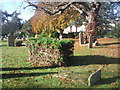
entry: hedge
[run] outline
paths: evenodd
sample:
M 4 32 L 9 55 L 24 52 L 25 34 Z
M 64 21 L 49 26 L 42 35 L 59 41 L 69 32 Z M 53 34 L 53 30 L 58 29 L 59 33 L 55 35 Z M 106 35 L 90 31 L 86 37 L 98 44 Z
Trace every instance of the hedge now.
M 71 63 L 70 59 L 72 59 L 69 57 L 73 56 L 74 42 L 75 41 L 70 39 L 56 40 L 52 38 L 40 37 L 42 38 L 31 38 L 30 37 L 28 46 L 29 50 L 29 60 L 33 62 L 34 65 L 38 65 L 51 66 L 55 66 L 70 65 L 70 61 Z

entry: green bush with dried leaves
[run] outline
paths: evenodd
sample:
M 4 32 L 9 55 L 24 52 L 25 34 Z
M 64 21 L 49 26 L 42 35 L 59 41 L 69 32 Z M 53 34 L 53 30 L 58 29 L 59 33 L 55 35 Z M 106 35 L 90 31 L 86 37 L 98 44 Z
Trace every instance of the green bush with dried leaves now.
M 73 54 L 74 42 L 74 40 L 66 39 L 60 40 L 56 40 L 52 38 L 42 37 L 40 38 L 30 38 L 29 41 L 28 45 L 29 51 L 29 60 L 33 62 L 35 66 L 36 65 L 49 66 L 55 66 L 70 65 L 70 58 Z

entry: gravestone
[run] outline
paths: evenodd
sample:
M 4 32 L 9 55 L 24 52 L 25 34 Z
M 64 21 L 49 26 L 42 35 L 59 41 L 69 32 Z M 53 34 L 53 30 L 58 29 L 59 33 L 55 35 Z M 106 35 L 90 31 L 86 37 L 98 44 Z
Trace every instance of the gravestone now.
M 88 79 L 88 85 L 91 86 L 97 81 L 100 79 L 101 79 L 101 69 L 98 70 L 90 75 Z
M 14 46 L 15 37 L 13 35 L 9 35 L 8 38 L 8 46 Z
M 93 46 L 98 46 L 99 45 L 98 42 L 99 41 L 95 41 L 93 44 Z
M 90 70 L 88 73 L 81 72 L 83 73 L 71 71 L 62 71 L 57 74 L 52 75 L 55 77 L 65 78 L 73 81 L 78 81 L 83 84 L 86 85 L 90 86 L 94 85 L 94 83 L 98 81 L 100 78 L 101 80 L 101 69 L 99 69 L 95 72 L 92 73 L 92 75 Z
M 80 32 L 79 35 L 79 43 L 80 45 L 84 44 L 83 33 L 84 32 Z
M 91 34 L 89 37 L 89 41 L 88 48 L 92 48 L 93 44 L 93 39 Z

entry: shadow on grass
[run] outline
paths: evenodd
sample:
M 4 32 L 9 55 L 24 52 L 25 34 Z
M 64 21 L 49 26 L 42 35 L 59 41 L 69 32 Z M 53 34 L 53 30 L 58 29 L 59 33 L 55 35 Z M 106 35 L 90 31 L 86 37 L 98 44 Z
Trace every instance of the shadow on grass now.
M 39 76 L 51 74 L 58 73 L 56 72 L 46 72 L 42 73 L 19 73 L 13 74 L 15 73 L 9 74 L 2 74 L 2 79 L 14 78 L 25 77 L 35 76 Z
M 103 45 L 113 45 L 120 44 L 120 42 L 116 42 L 114 43 L 110 43 L 100 44 Z
M 71 62 L 70 63 L 72 64 L 69 64 L 73 66 L 84 65 L 97 64 L 119 64 L 118 59 L 120 58 L 112 58 L 103 56 L 95 55 L 89 55 L 85 56 L 74 56 L 71 58 Z
M 118 61 L 119 58 L 112 58 L 103 56 L 95 55 L 88 55 L 86 56 L 75 56 L 71 57 L 71 60 L 67 61 L 68 63 L 67 67 L 68 66 L 76 66 L 83 65 L 98 64 L 120 64 Z M 14 68 L 9 67 L 11 68 L 0 68 L 1 69 L 3 70 L 1 71 L 12 71 L 15 70 L 13 71 L 18 70 L 27 70 L 40 69 L 55 68 L 57 67 L 51 67 L 53 66 L 49 67 L 51 66 L 47 66 L 45 67 L 28 67 Z
M 14 68 L 8 67 L 10 68 L 0 68 L 1 69 L 3 70 L 1 71 L 9 71 L 22 70 L 28 70 L 41 69 L 54 68 L 56 67 L 52 67 L 46 66 L 44 67 L 26 67 Z
M 102 78 L 102 79 L 97 81 L 95 84 L 96 85 L 97 85 L 110 84 L 117 81 L 119 78 L 120 80 L 120 77 L 115 77 L 111 78 Z

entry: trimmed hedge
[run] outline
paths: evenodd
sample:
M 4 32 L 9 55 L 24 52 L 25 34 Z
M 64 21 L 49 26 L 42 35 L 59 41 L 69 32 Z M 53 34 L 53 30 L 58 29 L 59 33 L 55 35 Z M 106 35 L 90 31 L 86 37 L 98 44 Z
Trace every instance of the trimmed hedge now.
M 44 37 L 40 38 L 30 38 L 29 41 L 28 48 L 29 46 L 30 57 L 29 55 L 30 61 L 32 61 L 34 65 L 38 65 L 51 66 L 59 66 L 66 65 L 70 65 L 70 58 L 73 54 L 74 44 L 74 40 L 66 39 L 60 40 L 56 40 L 52 38 L 49 38 Z

